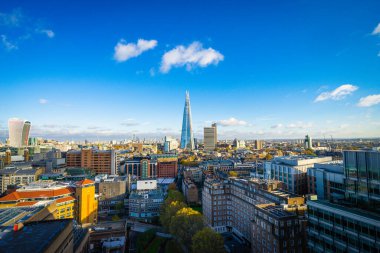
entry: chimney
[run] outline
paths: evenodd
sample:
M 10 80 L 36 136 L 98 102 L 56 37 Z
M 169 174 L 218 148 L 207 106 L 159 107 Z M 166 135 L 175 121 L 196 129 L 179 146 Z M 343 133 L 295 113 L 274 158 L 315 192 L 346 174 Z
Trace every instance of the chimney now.
M 24 227 L 23 223 L 19 222 L 20 223 L 15 223 L 13 229 L 15 232 L 18 231 L 22 230 L 23 226 Z

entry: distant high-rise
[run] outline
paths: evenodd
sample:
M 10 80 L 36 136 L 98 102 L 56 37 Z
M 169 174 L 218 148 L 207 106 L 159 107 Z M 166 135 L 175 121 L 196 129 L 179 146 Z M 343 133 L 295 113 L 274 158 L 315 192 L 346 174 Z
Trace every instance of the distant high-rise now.
M 9 142 L 10 146 L 15 147 L 20 147 L 27 146 L 28 144 L 29 134 L 31 126 L 30 122 L 15 118 L 11 118 L 8 122 L 9 132 Z
M 183 149 L 193 150 L 194 148 L 194 141 L 192 127 L 191 111 L 190 102 L 189 92 L 187 90 L 186 93 L 186 97 L 184 110 L 181 137 L 181 141 L 180 148 Z
M 215 150 L 217 143 L 217 127 L 215 123 L 210 127 L 205 127 L 204 130 L 204 150 L 211 151 Z
M 304 141 L 304 145 L 305 149 L 312 149 L 312 140 L 310 136 L 308 135 L 306 135 Z

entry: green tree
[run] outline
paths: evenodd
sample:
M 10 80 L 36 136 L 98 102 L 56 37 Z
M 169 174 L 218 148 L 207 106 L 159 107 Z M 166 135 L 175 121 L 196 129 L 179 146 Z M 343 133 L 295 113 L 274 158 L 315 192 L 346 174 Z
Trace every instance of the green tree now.
M 224 248 L 224 241 L 222 236 L 214 231 L 210 228 L 209 227 L 205 227 L 194 235 L 192 239 L 192 251 L 195 253 L 199 252 L 206 253 L 222 253 L 226 252 Z
M 170 226 L 172 218 L 175 216 L 178 211 L 187 206 L 186 205 L 186 204 L 182 202 L 178 201 L 172 201 L 171 203 L 162 205 L 161 208 L 160 217 L 160 221 L 164 228 L 168 230 L 170 229 Z
M 177 212 L 175 216 L 171 219 L 170 228 L 170 233 L 178 238 L 181 243 L 188 248 L 190 248 L 192 239 L 193 236 L 204 227 L 203 216 L 199 212 L 194 210 L 191 208 L 183 208 Z
M 268 153 L 265 157 L 266 160 L 270 160 L 274 158 L 273 157 L 272 155 Z
M 185 199 L 182 193 L 177 190 L 170 190 L 168 193 L 168 195 L 165 201 L 166 206 L 167 205 L 174 201 L 185 202 Z
M 173 190 L 177 190 L 177 187 L 175 183 L 171 183 L 170 185 L 169 183 L 168 189 L 169 191 Z
M 115 215 L 112 216 L 112 221 L 116 221 L 120 220 L 120 217 L 119 216 L 115 214 Z
M 230 177 L 237 177 L 238 175 L 239 174 L 235 171 L 230 171 L 229 174 Z

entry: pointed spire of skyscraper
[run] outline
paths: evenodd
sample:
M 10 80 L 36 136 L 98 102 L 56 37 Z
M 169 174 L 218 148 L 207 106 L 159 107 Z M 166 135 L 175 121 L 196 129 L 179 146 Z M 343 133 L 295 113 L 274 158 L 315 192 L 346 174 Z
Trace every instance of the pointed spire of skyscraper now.
M 186 92 L 185 106 L 184 108 L 183 119 L 181 137 L 181 146 L 180 144 L 181 149 L 186 149 L 193 150 L 194 148 L 194 140 L 192 128 L 191 110 L 190 103 L 190 98 L 189 93 L 187 90 Z

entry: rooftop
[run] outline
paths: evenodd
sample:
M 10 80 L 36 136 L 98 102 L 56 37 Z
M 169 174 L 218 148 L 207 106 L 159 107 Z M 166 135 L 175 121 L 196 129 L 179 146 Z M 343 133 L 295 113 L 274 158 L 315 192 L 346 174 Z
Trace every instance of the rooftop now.
M 281 218 L 294 217 L 298 216 L 294 213 L 292 213 L 285 210 L 284 209 L 281 205 L 265 204 L 258 204 L 260 205 L 256 205 L 255 207 L 262 210 L 271 215 L 276 217 L 277 218 Z
M 44 208 L 44 206 L 42 205 L 35 205 L 38 203 L 34 203 L 35 206 L 23 206 L 11 208 L 0 209 L 0 227 L 5 228 L 7 228 L 5 226 L 13 225 L 16 222 L 21 221 L 25 221 L 27 220 L 34 215 Z M 0 239 L 1 237 L 1 230 L 3 229 L 0 229 Z
M 0 249 L 7 249 L 3 252 L 21 252 L 23 253 L 27 251 L 36 253 L 39 252 L 44 252 L 50 244 L 66 227 L 71 225 L 72 220 L 60 220 L 37 222 L 26 223 L 22 229 L 18 231 L 11 230 L 1 233 L 0 238 Z M 1 252 L 4 250 L 0 250 Z

